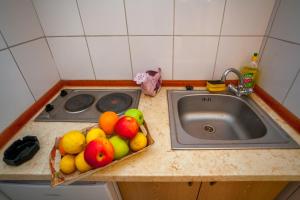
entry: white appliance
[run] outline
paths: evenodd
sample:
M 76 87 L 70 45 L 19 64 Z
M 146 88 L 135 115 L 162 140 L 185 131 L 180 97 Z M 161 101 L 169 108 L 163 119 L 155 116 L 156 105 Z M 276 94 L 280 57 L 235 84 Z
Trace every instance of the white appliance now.
M 52 188 L 48 182 L 44 181 L 17 181 L 11 182 L 0 182 L 0 192 L 4 193 L 9 199 L 14 200 L 120 200 L 122 199 L 119 192 L 118 187 L 116 183 L 106 182 L 80 182 L 69 185 L 63 186 L 59 186 Z M 0 200 L 2 200 L 1 195 Z

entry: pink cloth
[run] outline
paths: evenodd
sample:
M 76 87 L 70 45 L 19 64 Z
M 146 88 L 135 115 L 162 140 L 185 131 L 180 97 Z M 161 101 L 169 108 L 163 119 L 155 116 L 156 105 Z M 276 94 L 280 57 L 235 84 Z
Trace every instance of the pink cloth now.
M 141 84 L 141 87 L 142 91 L 145 95 L 154 96 L 158 93 L 161 87 L 162 80 L 161 77 L 161 68 L 156 69 L 158 70 L 149 70 L 144 73 L 138 73 L 134 79 L 137 83 L 137 84 Z

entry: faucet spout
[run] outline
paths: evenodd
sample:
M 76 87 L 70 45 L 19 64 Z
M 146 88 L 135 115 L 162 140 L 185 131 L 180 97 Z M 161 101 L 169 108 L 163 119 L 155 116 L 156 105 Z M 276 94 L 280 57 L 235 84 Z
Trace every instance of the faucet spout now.
M 228 90 L 232 92 L 236 95 L 239 96 L 252 94 L 253 90 L 252 88 L 246 88 L 244 84 L 244 80 L 242 74 L 237 69 L 233 68 L 229 68 L 224 71 L 222 75 L 221 80 L 225 82 L 226 80 L 227 75 L 231 72 L 235 73 L 238 76 L 239 80 L 238 85 L 236 88 L 234 85 L 230 84 L 228 86 Z
M 243 85 L 244 83 L 243 77 L 242 75 L 237 69 L 233 68 L 229 68 L 225 70 L 222 75 L 221 80 L 225 82 L 226 80 L 227 75 L 231 72 L 235 73 L 238 77 L 239 79 L 239 84 Z

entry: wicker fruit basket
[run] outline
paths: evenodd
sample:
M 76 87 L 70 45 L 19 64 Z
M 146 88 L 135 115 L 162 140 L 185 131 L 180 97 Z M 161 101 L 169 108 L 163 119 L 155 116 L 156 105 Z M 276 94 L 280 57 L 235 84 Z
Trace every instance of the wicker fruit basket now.
M 139 154 L 147 150 L 151 146 L 154 144 L 154 141 L 150 134 L 145 121 L 144 120 L 144 124 L 140 126 L 140 131 L 146 134 L 147 140 L 147 146 L 141 150 L 136 152 L 134 152 L 130 151 L 129 154 L 122 158 L 118 160 L 115 160 L 109 164 L 103 167 L 90 170 L 81 174 L 78 170 L 71 174 L 66 175 L 62 173 L 59 169 L 59 164 L 61 157 L 58 147 L 59 145 L 60 138 L 55 138 L 55 143 L 50 153 L 49 158 L 49 162 L 51 174 L 51 186 L 54 187 L 61 184 L 66 185 L 67 185 L 91 175 L 92 174 L 107 168 L 133 156 L 137 154 Z M 87 134 L 87 133 L 91 128 L 98 127 L 98 125 L 88 127 L 80 131 L 85 135 Z

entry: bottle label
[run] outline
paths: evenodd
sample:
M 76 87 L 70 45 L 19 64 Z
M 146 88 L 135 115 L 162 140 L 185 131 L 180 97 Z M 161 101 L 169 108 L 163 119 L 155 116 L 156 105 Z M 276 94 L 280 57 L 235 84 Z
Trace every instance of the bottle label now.
M 253 88 L 254 84 L 254 74 L 252 73 L 246 73 L 243 75 L 244 81 L 244 86 L 247 88 Z

